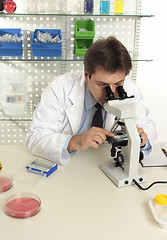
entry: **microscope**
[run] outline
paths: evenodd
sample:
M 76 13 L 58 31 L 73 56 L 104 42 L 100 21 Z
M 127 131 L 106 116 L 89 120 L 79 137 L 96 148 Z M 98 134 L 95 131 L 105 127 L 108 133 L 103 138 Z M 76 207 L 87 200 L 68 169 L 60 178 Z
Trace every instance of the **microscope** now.
M 137 116 L 137 108 L 135 103 L 134 96 L 128 97 L 122 86 L 117 87 L 118 97 L 119 98 L 115 98 L 114 94 L 109 86 L 105 87 L 106 98 L 106 102 L 103 107 L 107 112 L 116 116 L 115 121 L 112 127 L 111 126 L 111 130 L 114 134 L 114 137 L 112 138 L 108 136 L 107 140 L 111 145 L 111 157 L 110 161 L 105 163 L 100 166 L 101 170 L 112 180 L 117 187 L 121 187 L 125 186 L 132 185 L 134 179 L 139 182 L 143 182 L 146 181 L 146 177 L 139 168 L 139 161 L 143 159 L 143 154 L 140 150 L 141 139 L 139 135 L 133 118 Z

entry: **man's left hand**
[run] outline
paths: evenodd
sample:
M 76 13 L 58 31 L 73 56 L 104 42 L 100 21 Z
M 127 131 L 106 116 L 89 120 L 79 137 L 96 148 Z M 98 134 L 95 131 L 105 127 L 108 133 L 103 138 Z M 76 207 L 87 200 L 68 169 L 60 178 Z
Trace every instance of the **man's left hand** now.
M 143 147 L 147 142 L 147 135 L 144 131 L 143 128 L 141 128 L 137 127 L 138 132 L 142 141 L 141 142 L 141 147 Z

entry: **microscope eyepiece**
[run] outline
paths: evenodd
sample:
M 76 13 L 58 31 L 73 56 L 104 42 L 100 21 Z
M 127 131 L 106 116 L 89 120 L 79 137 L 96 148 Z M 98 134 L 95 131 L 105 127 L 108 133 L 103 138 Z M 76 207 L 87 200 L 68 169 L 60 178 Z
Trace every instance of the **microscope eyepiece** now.
M 116 99 L 114 93 L 111 89 L 110 86 L 107 86 L 103 89 L 105 89 L 105 93 L 106 101 L 112 100 Z M 117 89 L 118 95 L 118 99 L 123 100 L 126 98 L 128 98 L 127 94 L 124 89 L 123 86 L 118 86 Z
M 126 98 L 127 98 L 127 94 L 124 89 L 123 86 L 119 86 L 118 85 L 117 90 L 119 97 L 119 99 L 122 100 Z
M 103 89 L 105 89 L 105 93 L 106 101 L 112 100 L 115 99 L 114 93 L 112 91 L 110 87 L 111 86 L 107 86 Z

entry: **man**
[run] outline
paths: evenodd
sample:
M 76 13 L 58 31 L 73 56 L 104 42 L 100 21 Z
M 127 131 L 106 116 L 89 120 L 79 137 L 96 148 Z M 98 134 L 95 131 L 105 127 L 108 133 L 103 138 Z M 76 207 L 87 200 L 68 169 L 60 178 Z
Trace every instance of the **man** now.
M 110 131 L 112 125 L 114 121 L 115 116 L 107 113 L 102 108 L 103 124 L 103 128 L 95 127 L 91 127 L 93 117 L 96 111 L 96 103 L 103 105 L 106 100 L 105 95 L 104 87 L 109 86 L 114 93 L 116 98 L 118 94 L 117 91 L 117 86 L 123 86 L 129 96 L 134 95 L 137 106 L 140 110 L 140 114 L 135 120 L 138 131 L 142 139 L 141 145 L 146 153 L 150 151 L 152 143 L 156 140 L 156 134 L 154 125 L 149 117 L 147 108 L 143 104 L 143 100 L 137 87 L 134 83 L 124 79 L 128 75 L 132 67 L 131 59 L 127 50 L 114 36 L 107 39 L 101 39 L 95 42 L 87 51 L 84 57 L 84 73 L 80 72 L 73 72 L 67 73 L 58 77 L 46 88 L 42 94 L 40 103 L 35 110 L 31 127 L 28 132 L 26 137 L 27 147 L 31 150 L 33 154 L 41 156 L 61 164 L 65 164 L 74 153 L 79 149 L 86 149 L 90 147 L 97 148 L 101 144 L 105 142 L 107 136 L 113 137 L 114 135 Z

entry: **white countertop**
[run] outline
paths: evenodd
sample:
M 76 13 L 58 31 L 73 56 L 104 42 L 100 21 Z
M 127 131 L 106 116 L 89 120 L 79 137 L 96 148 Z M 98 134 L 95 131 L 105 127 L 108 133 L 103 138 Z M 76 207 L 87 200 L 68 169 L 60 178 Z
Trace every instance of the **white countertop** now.
M 159 193 L 167 194 L 167 185 L 159 184 L 146 191 L 139 190 L 136 186 L 131 186 L 120 188 L 116 187 L 104 173 L 100 170 L 99 165 L 110 158 L 110 145 L 102 145 L 98 150 L 92 149 L 84 151 L 79 151 L 66 165 L 58 167 L 58 170 L 47 178 L 43 177 L 34 184 L 22 182 L 16 179 L 19 173 L 23 171 L 25 165 L 35 159 L 36 157 L 28 153 L 24 145 L 0 145 L 0 161 L 3 166 L 3 171 L 13 176 L 14 180 L 13 187 L 9 190 L 0 194 L 0 239 L 8 240 L 15 238 L 18 240 L 39 240 L 49 239 L 54 240 L 106 240 L 110 239 L 121 240 L 125 239 L 130 240 L 137 240 L 148 239 L 155 240 L 159 239 L 166 240 L 167 234 L 167 229 L 160 228 L 153 218 L 147 202 Z M 14 193 L 27 192 L 33 193 L 40 197 L 42 204 L 41 211 L 36 215 L 32 217 L 24 219 L 18 219 L 7 216 L 4 210 L 4 204 L 5 200 Z M 143 188 L 149 185 L 154 181 L 159 180 L 167 180 L 167 168 L 142 168 L 148 178 L 148 182 L 142 184 Z

